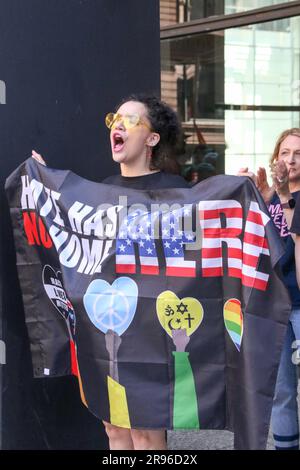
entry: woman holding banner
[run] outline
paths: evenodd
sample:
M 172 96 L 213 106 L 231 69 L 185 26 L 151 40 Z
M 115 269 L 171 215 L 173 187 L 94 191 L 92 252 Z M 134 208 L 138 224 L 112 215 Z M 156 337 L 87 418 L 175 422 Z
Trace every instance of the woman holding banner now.
M 121 174 L 106 178 L 103 183 L 116 185 L 134 189 L 149 189 L 188 188 L 188 184 L 181 176 L 167 172 L 170 168 L 174 168 L 174 153 L 181 132 L 181 128 L 176 114 L 170 107 L 153 96 L 133 95 L 125 99 L 115 112 L 107 114 L 105 122 L 110 131 L 110 140 L 113 160 L 120 164 Z M 166 430 L 142 430 L 122 428 L 104 421 L 105 427 L 109 440 L 111 450 L 166 450 Z M 45 163 L 40 155 L 33 151 L 32 156 L 41 163 Z

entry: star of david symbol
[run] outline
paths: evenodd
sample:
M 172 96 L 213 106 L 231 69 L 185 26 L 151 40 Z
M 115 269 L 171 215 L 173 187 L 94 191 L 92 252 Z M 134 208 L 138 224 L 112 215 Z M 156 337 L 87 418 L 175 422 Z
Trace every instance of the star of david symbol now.
M 176 305 L 177 309 L 177 312 L 182 313 L 180 314 L 188 313 L 187 306 L 185 303 L 184 305 L 182 301 L 180 304 Z

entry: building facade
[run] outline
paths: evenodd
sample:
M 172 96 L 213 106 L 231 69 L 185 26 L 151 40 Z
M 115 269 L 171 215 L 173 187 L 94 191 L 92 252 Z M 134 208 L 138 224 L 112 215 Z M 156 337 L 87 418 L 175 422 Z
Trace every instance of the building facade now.
M 185 146 L 180 163 L 184 166 L 189 163 L 195 163 L 202 158 L 198 151 L 202 138 L 209 150 L 218 154 L 218 171 L 234 175 L 242 165 L 254 170 L 261 166 L 267 167 L 277 137 L 285 128 L 300 127 L 300 1 L 259 0 L 160 0 L 161 49 L 161 97 L 177 110 L 182 120 L 185 134 Z

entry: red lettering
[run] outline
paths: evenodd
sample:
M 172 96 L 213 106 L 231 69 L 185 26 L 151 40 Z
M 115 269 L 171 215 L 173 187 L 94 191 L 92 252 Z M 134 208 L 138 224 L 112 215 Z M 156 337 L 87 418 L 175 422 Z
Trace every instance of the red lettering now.
M 39 232 L 41 241 L 43 246 L 48 249 L 52 247 L 52 241 L 50 236 L 47 231 L 43 222 L 41 218 L 39 216 Z
M 266 291 L 269 275 L 258 270 L 260 258 L 262 254 L 269 255 L 268 243 L 265 234 L 265 226 L 269 219 L 269 217 L 261 211 L 257 202 L 251 202 L 245 225 L 243 240 L 241 240 L 243 220 L 243 214 L 241 205 L 237 201 L 231 200 L 226 201 L 207 201 L 199 203 L 200 224 L 202 229 L 202 273 L 203 277 L 219 277 L 224 275 L 223 263 L 224 257 L 222 242 L 227 244 L 227 256 L 228 276 L 233 277 L 240 278 L 243 285 Z
M 35 212 L 23 212 L 23 218 L 24 228 L 27 239 L 29 245 L 42 245 L 48 249 L 52 247 L 52 241 L 50 235 L 49 235 L 41 218 L 37 216 Z

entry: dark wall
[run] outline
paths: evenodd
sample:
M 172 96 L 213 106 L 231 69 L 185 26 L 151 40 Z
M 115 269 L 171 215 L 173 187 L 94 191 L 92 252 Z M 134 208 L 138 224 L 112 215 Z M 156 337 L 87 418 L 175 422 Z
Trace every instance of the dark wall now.
M 49 379 L 33 379 L 21 297 L 16 272 L 13 242 L 3 188 L 5 179 L 34 149 L 42 153 L 50 167 L 69 168 L 84 177 L 98 181 L 119 170 L 111 163 L 108 134 L 104 124 L 104 115 L 114 108 L 121 98 L 132 92 L 140 91 L 159 92 L 160 84 L 159 29 L 159 0 L 0 0 L 0 103 L 4 103 L 3 82 L 6 86 L 5 104 L 0 104 L 0 174 L 1 196 L 0 200 L 1 226 L 0 253 L 1 270 L 0 289 L 2 293 L 0 312 L 1 317 L 0 328 L 1 339 L 5 341 L 7 350 L 6 365 L 0 365 L 1 414 L 0 427 L 3 449 L 52 449 L 107 448 L 107 442 L 102 426 L 81 404 L 76 381 L 73 377 Z

